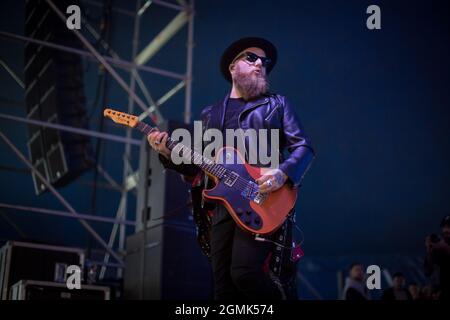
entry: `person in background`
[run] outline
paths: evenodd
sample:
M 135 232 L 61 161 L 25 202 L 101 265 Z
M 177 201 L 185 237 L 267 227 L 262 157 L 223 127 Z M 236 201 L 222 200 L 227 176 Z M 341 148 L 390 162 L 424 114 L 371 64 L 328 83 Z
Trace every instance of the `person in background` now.
M 422 287 L 420 291 L 420 300 L 431 300 L 432 285 L 426 285 Z
M 359 263 L 353 263 L 350 267 L 349 271 L 349 275 L 346 280 L 343 292 L 343 300 L 352 300 L 361 301 L 370 299 L 365 281 L 364 280 L 364 272 L 363 265 Z
M 396 300 L 412 300 L 412 297 L 410 293 L 405 287 L 405 278 L 403 274 L 399 272 L 398 272 L 393 275 L 393 286 L 385 290 L 384 291 L 381 298 L 383 300 L 387 300 L 391 301 Z
M 428 236 L 425 241 L 426 251 L 426 255 L 424 264 L 425 274 L 430 277 L 436 270 L 439 275 L 440 299 L 443 300 L 450 300 L 450 214 L 442 219 L 440 226 L 441 226 L 441 237 L 435 234 Z
M 408 287 L 408 290 L 411 296 L 412 300 L 419 300 L 420 298 L 420 288 L 417 283 L 413 282 L 414 283 L 410 283 Z

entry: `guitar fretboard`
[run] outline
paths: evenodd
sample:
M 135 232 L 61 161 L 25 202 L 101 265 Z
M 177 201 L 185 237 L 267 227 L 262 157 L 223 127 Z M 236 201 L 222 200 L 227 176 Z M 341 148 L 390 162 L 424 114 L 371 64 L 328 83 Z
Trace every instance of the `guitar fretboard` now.
M 169 137 L 166 144 L 167 148 L 173 152 L 175 152 L 182 157 L 191 161 L 191 163 L 199 167 L 206 172 L 220 179 L 226 177 L 229 172 L 226 168 L 219 164 L 216 164 L 213 160 L 206 158 L 194 150 L 178 142 L 173 140 Z M 156 129 L 150 126 L 143 122 L 138 122 L 136 128 L 146 135 L 150 135 Z

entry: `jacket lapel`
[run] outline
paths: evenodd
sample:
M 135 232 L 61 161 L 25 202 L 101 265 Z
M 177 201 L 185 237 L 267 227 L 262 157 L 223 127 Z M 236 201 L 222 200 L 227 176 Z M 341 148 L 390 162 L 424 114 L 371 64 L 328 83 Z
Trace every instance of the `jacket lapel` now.
M 212 107 L 211 112 L 210 123 L 209 128 L 215 128 L 223 132 L 223 129 L 227 105 L 229 98 L 229 94 L 227 94 L 222 102 L 223 103 L 218 103 Z M 262 96 L 256 100 L 248 102 L 245 106 L 241 114 L 256 107 L 267 103 L 269 98 L 266 96 Z
M 262 96 L 256 100 L 251 101 L 246 104 L 242 112 L 240 113 L 243 113 L 249 110 L 254 108 L 255 107 L 262 105 L 268 102 L 269 101 L 267 96 Z

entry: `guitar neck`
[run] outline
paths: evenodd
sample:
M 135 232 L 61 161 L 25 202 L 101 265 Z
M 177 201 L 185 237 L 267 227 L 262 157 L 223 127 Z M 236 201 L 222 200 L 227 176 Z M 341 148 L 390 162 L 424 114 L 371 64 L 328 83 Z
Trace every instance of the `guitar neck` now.
M 206 158 L 194 150 L 178 142 L 173 140 L 169 137 L 167 140 L 166 146 L 171 152 L 175 152 L 194 165 L 198 166 L 202 170 L 219 179 L 221 179 L 227 174 L 227 169 L 221 165 L 216 163 L 210 159 Z M 137 129 L 147 136 L 157 129 L 143 122 L 138 122 L 135 128 Z

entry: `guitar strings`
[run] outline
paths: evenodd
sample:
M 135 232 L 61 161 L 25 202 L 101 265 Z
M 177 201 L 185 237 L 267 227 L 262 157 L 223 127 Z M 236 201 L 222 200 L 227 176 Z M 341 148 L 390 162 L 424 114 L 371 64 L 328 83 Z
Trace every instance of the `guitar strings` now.
M 244 192 L 247 188 L 253 189 L 253 187 L 250 183 L 251 181 L 245 179 L 238 175 L 237 174 L 237 179 L 231 187 L 235 187 L 238 191 Z M 142 122 L 138 122 L 137 126 L 140 131 L 147 135 L 156 129 Z M 218 174 L 217 170 L 224 169 L 224 172 L 229 174 L 234 172 L 218 164 L 211 160 L 214 163 L 210 164 L 207 163 L 207 166 L 216 166 L 220 169 L 214 169 L 210 171 L 213 175 Z M 189 148 L 190 155 L 189 159 L 192 160 L 195 151 Z M 168 137 L 168 143 L 172 144 L 177 142 Z M 174 145 L 172 148 L 173 149 Z

